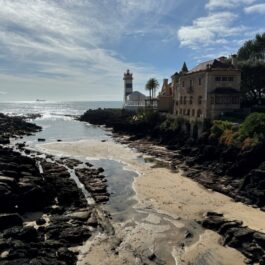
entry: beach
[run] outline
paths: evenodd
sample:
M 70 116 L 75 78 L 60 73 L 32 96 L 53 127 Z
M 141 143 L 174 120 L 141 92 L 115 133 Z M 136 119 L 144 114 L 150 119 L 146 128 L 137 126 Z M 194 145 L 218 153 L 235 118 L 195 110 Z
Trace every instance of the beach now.
M 152 249 L 157 244 L 161 243 L 161 255 L 167 255 L 170 247 L 171 258 L 168 256 L 170 264 L 201 264 L 200 260 L 206 262 L 203 264 L 244 264 L 245 257 L 237 251 L 231 248 L 221 246 L 220 241 L 221 238 L 215 233 L 208 230 L 201 229 L 196 223 L 196 221 L 202 219 L 205 212 L 211 211 L 221 213 L 223 213 L 226 219 L 242 221 L 244 225 L 250 228 L 261 232 L 265 232 L 265 226 L 264 221 L 265 213 L 259 210 L 243 204 L 234 201 L 230 198 L 217 192 L 205 189 L 204 187 L 190 179 L 183 176 L 182 172 L 172 172 L 166 168 L 154 168 L 152 163 L 139 163 L 136 158 L 144 155 L 121 144 L 113 141 L 108 141 L 82 140 L 82 141 L 63 143 L 54 143 L 39 145 L 38 148 L 54 155 L 65 155 L 77 157 L 100 159 L 110 159 L 119 161 L 123 163 L 125 167 L 138 173 L 140 175 L 134 179 L 133 188 L 136 194 L 135 197 L 137 201 L 135 208 L 138 212 L 143 212 L 148 213 L 148 219 L 128 227 L 125 234 L 123 227 L 127 225 L 123 223 L 114 225 L 117 232 L 115 232 L 128 241 L 120 247 L 126 249 L 126 244 L 133 249 L 142 248 Z M 164 233 L 175 236 L 166 238 L 167 250 L 165 251 L 162 247 L 165 243 L 161 237 Z M 93 256 L 94 251 L 98 252 L 101 247 L 100 243 L 94 250 L 93 247 L 87 257 Z M 185 233 L 191 229 L 192 237 L 191 241 L 185 238 Z M 104 255 L 100 255 L 102 264 L 110 257 L 106 254 L 104 261 Z M 125 250 L 124 257 L 129 259 L 129 255 Z M 106 240 L 104 240 L 105 250 L 106 252 Z M 121 258 L 120 264 L 124 264 Z M 114 264 L 118 264 L 116 260 Z

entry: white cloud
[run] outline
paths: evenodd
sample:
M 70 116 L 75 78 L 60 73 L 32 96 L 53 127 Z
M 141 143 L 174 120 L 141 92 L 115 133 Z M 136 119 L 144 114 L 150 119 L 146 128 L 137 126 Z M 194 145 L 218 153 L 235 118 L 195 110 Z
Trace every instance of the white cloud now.
M 206 8 L 212 10 L 219 8 L 227 8 L 232 9 L 230 8 L 235 8 L 241 5 L 248 5 L 252 4 L 257 0 L 208 0 L 210 1 L 206 4 Z
M 247 7 L 244 9 L 245 13 L 249 14 L 254 13 L 256 13 L 265 14 L 265 3 L 260 3 L 262 4 L 258 4 Z
M 0 91 L 0 95 L 6 95 L 8 93 L 5 91 Z
M 26 63 L 33 64 L 32 71 L 37 73 L 30 73 L 26 74 L 16 73 L 24 82 L 34 80 L 33 84 L 37 84 L 39 76 L 50 75 L 46 83 L 51 87 L 52 78 L 56 80 L 53 87 L 58 86 L 58 82 L 66 78 L 75 82 L 75 87 L 90 87 L 91 93 L 100 85 L 106 87 L 116 95 L 117 87 L 122 87 L 122 74 L 128 67 L 134 72 L 138 82 L 141 86 L 149 76 L 156 75 L 159 79 L 160 75 L 152 66 L 126 62 L 114 52 L 105 48 L 108 43 L 117 41 L 128 32 L 145 34 L 155 28 L 158 35 L 167 30 L 164 28 L 159 29 L 160 14 L 166 13 L 171 6 L 176 5 L 175 0 L 159 0 L 155 2 L 151 0 L 112 0 L 111 7 L 109 1 L 100 1 L 94 0 L 88 1 L 82 0 L 78 1 L 70 0 L 55 1 L 51 0 L 16 0 L 12 1 L 6 0 L 0 0 L 0 48 L 7 51 L 6 58 L 14 57 L 17 64 L 25 65 Z M 20 82 L 12 82 L 12 74 L 6 74 L 5 79 L 6 84 L 16 85 Z M 45 83 L 43 77 L 39 82 Z M 143 18 L 140 24 L 138 18 Z
M 237 15 L 231 12 L 219 12 L 217 13 L 212 13 L 205 17 L 201 17 L 194 20 L 191 26 L 185 26 L 181 27 L 178 31 L 178 38 L 180 42 L 181 46 L 187 46 L 193 48 L 215 44 L 223 44 L 228 42 L 227 37 L 235 35 L 240 33 L 247 29 L 242 26 L 233 26 L 234 21 L 237 19 Z

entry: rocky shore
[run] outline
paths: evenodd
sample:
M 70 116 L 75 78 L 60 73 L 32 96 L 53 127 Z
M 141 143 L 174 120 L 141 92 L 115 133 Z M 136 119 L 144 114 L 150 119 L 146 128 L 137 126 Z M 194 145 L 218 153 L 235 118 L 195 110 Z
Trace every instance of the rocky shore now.
M 196 139 L 179 132 L 161 130 L 157 125 L 161 122 L 161 116 L 157 116 L 152 122 L 139 122 L 133 118 L 132 114 L 117 110 L 91 110 L 81 116 L 80 120 L 98 125 L 104 125 L 112 129 L 117 141 L 136 149 L 141 152 L 156 158 L 158 164 L 170 167 L 173 171 L 177 168 L 182 170 L 186 176 L 198 182 L 208 189 L 222 193 L 229 196 L 234 199 L 265 211 L 265 162 L 264 158 L 265 148 L 265 143 L 262 142 L 255 146 L 245 149 L 240 149 L 235 147 L 222 145 L 217 140 L 210 137 L 210 133 L 206 130 L 201 136 Z M 205 220 L 201 222 L 205 228 L 212 229 L 212 227 L 205 225 L 210 219 L 217 220 L 217 223 L 213 230 L 219 232 L 220 227 L 223 225 L 227 228 L 219 233 L 224 237 L 224 243 L 237 249 L 247 257 L 249 265 L 259 262 L 259 264 L 264 264 L 264 242 L 261 242 L 265 235 L 253 230 L 249 233 L 249 229 L 241 225 L 240 221 L 228 220 L 224 220 L 220 221 L 221 217 L 213 217 L 205 216 Z M 252 236 L 245 237 L 241 235 L 246 233 Z M 254 238 L 259 237 L 259 242 Z M 237 244 L 234 242 L 242 242 Z
M 44 157 L 31 152 L 31 156 L 26 156 L 6 146 L 10 141 L 10 137 L 19 137 L 26 134 L 32 134 L 42 128 L 27 122 L 23 118 L 11 117 L 0 114 L 0 137 L 1 141 L 0 152 L 0 264 L 7 265 L 18 264 L 77 264 L 79 249 L 96 231 L 100 231 L 111 225 L 103 219 L 105 213 L 101 212 L 99 217 L 98 203 L 107 201 L 109 197 L 105 178 L 102 174 L 104 169 L 94 169 L 91 164 L 69 158 L 60 159 L 52 156 Z M 71 174 L 77 174 L 96 203 L 88 204 L 88 200 L 77 185 Z M 23 150 L 23 145 L 17 146 Z

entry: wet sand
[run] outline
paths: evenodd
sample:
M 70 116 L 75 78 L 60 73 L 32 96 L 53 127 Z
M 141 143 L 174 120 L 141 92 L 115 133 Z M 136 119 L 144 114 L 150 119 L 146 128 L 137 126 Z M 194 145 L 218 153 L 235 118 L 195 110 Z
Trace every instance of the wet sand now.
M 132 220 L 122 223 L 113 224 L 116 230 L 116 238 L 122 238 L 122 244 L 113 247 L 113 237 L 100 234 L 93 242 L 88 242 L 89 246 L 84 247 L 81 255 L 79 264 L 84 264 L 88 260 L 90 265 L 99 264 L 141 264 L 141 256 L 142 252 L 150 251 L 144 256 L 150 256 L 154 253 L 168 264 L 210 264 L 237 265 L 244 264 L 245 257 L 237 251 L 228 247 L 224 247 L 219 244 L 220 239 L 219 235 L 211 231 L 202 229 L 195 221 L 200 220 L 205 212 L 212 211 L 223 213 L 226 219 L 243 221 L 244 225 L 265 233 L 265 213 L 257 209 L 233 201 L 228 197 L 216 192 L 209 191 L 194 181 L 183 176 L 182 172 L 175 173 L 165 168 L 153 168 L 151 163 L 140 163 L 138 158 L 141 154 L 134 151 L 123 145 L 110 141 L 105 142 L 90 140 L 83 140 L 78 142 L 64 143 L 55 143 L 39 145 L 42 150 L 56 155 L 65 155 L 95 159 L 108 159 L 120 161 L 130 170 L 138 172 L 139 176 L 135 178 L 133 185 L 138 203 L 134 206 L 138 212 L 147 214 L 145 218 Z M 189 242 L 184 238 L 187 231 L 192 233 L 193 237 Z M 185 241 L 185 245 L 179 243 Z M 159 264 L 158 259 L 155 264 Z M 114 247 L 115 251 L 111 251 Z

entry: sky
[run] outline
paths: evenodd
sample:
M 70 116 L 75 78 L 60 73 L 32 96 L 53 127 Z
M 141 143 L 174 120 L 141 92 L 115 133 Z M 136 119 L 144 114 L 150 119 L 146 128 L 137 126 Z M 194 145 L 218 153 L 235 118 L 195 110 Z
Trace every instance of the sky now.
M 123 74 L 128 68 L 134 73 L 134 89 L 143 92 L 147 80 L 155 76 L 161 85 L 164 78 L 169 78 L 174 73 L 180 69 L 185 60 L 190 69 L 200 62 L 236 53 L 238 49 L 246 40 L 253 39 L 257 33 L 265 33 L 265 0 L 0 0 L 0 101 L 21 100 L 34 100 L 39 99 L 69 101 L 103 101 L 122 100 L 123 94 Z

